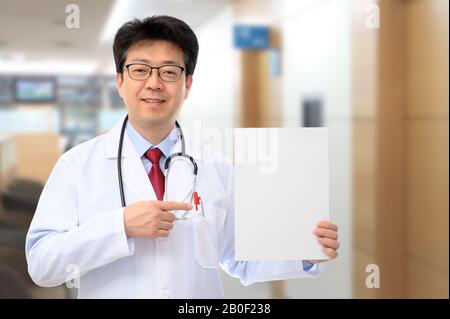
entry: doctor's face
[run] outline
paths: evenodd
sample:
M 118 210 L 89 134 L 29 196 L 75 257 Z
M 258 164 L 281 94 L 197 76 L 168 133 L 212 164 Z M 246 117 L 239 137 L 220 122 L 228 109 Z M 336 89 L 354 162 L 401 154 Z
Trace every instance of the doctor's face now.
M 191 87 L 192 81 L 192 76 L 186 77 L 184 70 L 177 81 L 171 82 L 163 81 L 158 75 L 158 69 L 153 69 L 149 78 L 145 80 L 135 80 L 148 68 L 144 65 L 138 65 L 130 69 L 130 74 L 125 68 L 122 79 L 120 74 L 116 74 L 116 82 L 119 94 L 123 98 L 128 110 L 130 121 L 143 129 L 154 127 L 163 127 L 167 125 L 173 126 L 174 122 L 183 102 L 187 97 Z M 139 63 L 149 65 L 153 67 L 160 67 L 166 65 L 175 65 L 185 68 L 182 50 L 178 46 L 166 41 L 158 41 L 142 41 L 130 47 L 128 51 L 127 58 L 124 65 L 135 63 Z M 164 71 L 169 78 L 175 76 L 171 69 Z

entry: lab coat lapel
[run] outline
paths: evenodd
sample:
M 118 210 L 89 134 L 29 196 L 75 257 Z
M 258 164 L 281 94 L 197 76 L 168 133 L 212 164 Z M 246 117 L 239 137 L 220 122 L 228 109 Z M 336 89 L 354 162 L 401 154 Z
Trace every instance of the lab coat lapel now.
M 122 152 L 122 174 L 124 186 L 125 197 L 130 199 L 130 194 L 127 194 L 127 191 L 132 191 L 139 200 L 155 200 L 156 196 L 142 162 L 126 132 L 125 131 Z M 123 120 L 112 129 L 108 135 L 107 146 L 107 157 L 111 160 L 117 160 L 117 152 L 119 143 L 121 127 Z M 128 199 L 127 204 L 131 203 Z
M 187 158 L 180 162 L 178 156 L 172 159 L 169 172 L 165 171 L 165 177 L 169 179 L 166 190 L 167 200 L 183 201 L 187 201 L 191 200 L 193 183 L 193 166 Z M 198 156 L 198 152 L 194 152 L 189 143 L 190 139 L 186 137 L 185 131 L 186 150 L 186 154 L 192 156 L 198 164 L 200 160 L 200 156 Z M 181 140 L 179 137 L 171 153 L 172 154 L 181 152 L 182 146 Z
M 155 200 L 156 196 L 146 171 L 144 166 L 140 157 L 137 153 L 127 135 L 126 136 L 126 143 L 125 143 L 127 147 L 124 146 L 124 156 L 122 165 L 122 169 L 124 184 L 130 189 L 138 196 L 139 200 Z

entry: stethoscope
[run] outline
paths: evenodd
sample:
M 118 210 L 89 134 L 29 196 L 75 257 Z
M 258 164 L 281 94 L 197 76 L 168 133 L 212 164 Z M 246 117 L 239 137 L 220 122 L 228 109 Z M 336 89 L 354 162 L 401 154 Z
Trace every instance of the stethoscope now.
M 190 203 L 193 199 L 196 204 L 198 200 L 195 190 L 196 181 L 198 169 L 197 164 L 193 158 L 185 153 L 185 141 L 183 132 L 177 120 L 175 123 L 179 136 L 182 145 L 181 152 L 177 152 L 172 154 L 166 159 L 164 167 L 165 185 L 165 196 L 167 199 L 167 189 L 169 177 L 170 166 L 173 161 L 173 159 L 178 157 L 183 158 L 187 158 L 193 166 L 193 182 Z M 117 160 L 117 166 L 119 186 L 120 193 L 122 205 L 123 209 L 126 207 L 126 203 L 124 193 L 122 174 L 121 160 L 122 156 L 122 148 L 125 130 L 128 119 L 128 113 L 123 122 L 119 142 Z

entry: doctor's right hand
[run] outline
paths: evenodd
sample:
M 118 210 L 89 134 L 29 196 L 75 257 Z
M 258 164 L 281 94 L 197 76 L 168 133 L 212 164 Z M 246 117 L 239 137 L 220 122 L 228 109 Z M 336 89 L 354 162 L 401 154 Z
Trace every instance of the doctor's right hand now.
M 125 230 L 128 237 L 144 237 L 149 238 L 162 237 L 166 237 L 169 235 L 169 231 L 173 228 L 173 223 L 176 219 L 174 214 L 169 211 L 176 210 L 188 210 L 192 209 L 192 205 L 181 202 L 152 200 L 154 201 L 141 201 L 125 207 L 124 214 L 124 220 Z

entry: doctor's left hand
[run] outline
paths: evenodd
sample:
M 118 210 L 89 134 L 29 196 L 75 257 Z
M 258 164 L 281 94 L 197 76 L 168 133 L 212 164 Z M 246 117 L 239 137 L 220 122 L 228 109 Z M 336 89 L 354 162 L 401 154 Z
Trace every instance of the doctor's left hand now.
M 329 257 L 329 260 L 335 259 L 338 255 L 337 251 L 340 245 L 338 241 L 338 226 L 330 221 L 321 221 L 317 223 L 316 227 L 313 232 L 317 236 L 318 242 L 322 245 L 322 249 L 325 254 Z M 319 263 L 329 261 L 325 259 L 323 260 L 307 260 L 307 262 L 312 263 Z

